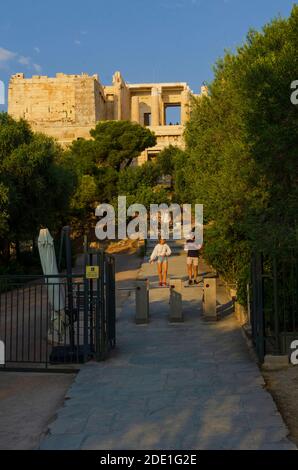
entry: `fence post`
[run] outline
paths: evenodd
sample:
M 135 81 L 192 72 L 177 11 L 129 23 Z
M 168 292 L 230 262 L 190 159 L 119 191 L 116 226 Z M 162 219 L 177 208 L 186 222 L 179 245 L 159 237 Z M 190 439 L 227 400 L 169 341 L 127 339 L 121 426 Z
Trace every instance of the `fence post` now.
M 253 331 L 256 350 L 260 363 L 264 363 L 265 347 L 264 326 L 265 322 L 264 317 L 264 302 L 263 293 L 264 289 L 263 268 L 263 257 L 261 253 L 256 253 L 254 256 L 254 266 L 253 275 L 254 277 L 253 281 L 255 285 L 254 292 L 254 309 L 253 314 L 254 318 Z
M 278 303 L 279 305 L 278 298 L 278 279 L 277 266 L 277 262 L 276 255 L 273 255 L 273 288 L 274 310 L 274 327 L 275 345 L 274 343 L 275 354 L 279 354 L 280 353 L 279 342 L 279 320 Z
M 184 321 L 182 307 L 182 282 L 181 278 L 172 278 L 170 281 L 171 286 L 170 287 L 170 313 L 169 320 L 172 324 L 177 322 L 179 323 Z
M 149 283 L 148 279 L 136 280 L 136 313 L 135 320 L 136 324 L 145 324 L 149 323 Z
M 107 314 L 106 307 L 106 301 L 105 301 L 107 293 L 107 287 L 106 285 L 107 275 L 106 254 L 102 249 L 99 254 L 100 262 L 99 261 L 100 269 L 100 347 L 99 360 L 104 360 L 107 356 L 107 350 L 108 350 L 107 346 L 106 323 L 107 320 L 106 315 Z

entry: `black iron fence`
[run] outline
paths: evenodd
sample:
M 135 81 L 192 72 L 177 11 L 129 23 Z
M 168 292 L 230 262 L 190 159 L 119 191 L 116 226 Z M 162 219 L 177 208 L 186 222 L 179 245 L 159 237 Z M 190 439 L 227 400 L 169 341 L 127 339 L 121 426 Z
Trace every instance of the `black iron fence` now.
M 102 253 L 95 253 L 90 260 L 92 265 L 98 267 L 98 275 L 89 279 L 87 271 L 82 274 L 50 276 L 0 276 L 0 340 L 5 344 L 5 365 L 1 368 L 19 367 L 48 368 L 66 365 L 83 363 L 91 359 L 102 360 L 106 358 L 109 352 L 115 345 L 115 262 L 113 258 Z
M 114 348 L 116 344 L 116 295 L 115 272 L 115 261 L 114 257 L 106 255 L 106 310 L 107 336 L 110 348 Z
M 298 263 L 297 254 L 294 250 L 289 253 L 276 256 L 266 256 L 263 254 L 255 254 L 252 259 L 251 282 L 252 287 L 251 296 L 251 316 L 252 334 L 254 343 L 260 362 L 263 362 L 265 354 L 288 354 L 291 342 L 295 339 L 298 339 Z

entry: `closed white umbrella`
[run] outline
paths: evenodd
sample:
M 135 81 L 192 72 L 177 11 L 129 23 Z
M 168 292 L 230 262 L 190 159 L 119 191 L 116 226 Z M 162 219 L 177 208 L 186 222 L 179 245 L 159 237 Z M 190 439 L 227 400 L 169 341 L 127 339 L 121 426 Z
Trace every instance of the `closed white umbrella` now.
M 52 277 L 47 279 L 48 291 L 48 302 L 51 310 L 50 321 L 50 327 L 48 333 L 48 339 L 56 343 L 60 343 L 63 342 L 65 331 L 65 295 L 64 286 L 59 278 Z M 41 229 L 39 235 L 38 244 L 39 253 L 44 276 L 59 276 L 57 265 L 54 243 L 53 239 L 48 229 Z

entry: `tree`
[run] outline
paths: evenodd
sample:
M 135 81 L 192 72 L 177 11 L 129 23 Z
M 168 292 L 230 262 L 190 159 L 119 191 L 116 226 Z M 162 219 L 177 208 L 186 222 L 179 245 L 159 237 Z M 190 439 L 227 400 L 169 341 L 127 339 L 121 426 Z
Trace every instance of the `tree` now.
M 118 171 L 122 168 L 130 165 L 134 159 L 138 157 L 143 150 L 156 144 L 156 139 L 154 135 L 150 130 L 130 121 L 107 121 L 105 122 L 99 122 L 94 130 L 93 129 L 90 133 L 94 139 L 100 161 L 110 166 Z
M 133 160 L 140 155 L 143 150 L 156 144 L 156 139 L 150 130 L 129 121 L 104 121 L 98 123 L 95 129 L 90 130 L 90 134 L 93 140 L 80 139 L 74 142 L 70 148 L 70 152 L 76 160 L 75 164 L 79 171 L 84 173 L 90 171 L 94 171 L 95 167 L 104 166 L 108 166 L 118 171 L 124 167 L 129 166 Z
M 181 204 L 185 202 L 188 203 L 190 199 L 189 189 L 186 185 L 185 170 L 187 167 L 187 161 L 189 157 L 188 153 L 180 148 L 170 145 L 170 146 L 161 151 L 157 158 L 157 164 L 161 175 L 167 176 L 165 175 L 171 176 L 171 191 L 176 202 Z
M 25 144 L 30 142 L 33 136 L 33 134 L 28 123 L 22 119 L 18 121 L 15 120 L 6 113 L 0 113 L 0 170 L 4 158 L 20 145 Z
M 7 261 L 9 254 L 9 244 L 14 243 L 19 257 L 19 245 L 21 241 L 34 240 L 41 226 L 47 226 L 51 230 L 55 230 L 62 225 L 64 220 L 66 220 L 70 196 L 74 188 L 75 181 L 72 173 L 63 166 L 61 157 L 64 150 L 51 138 L 40 134 L 33 134 L 25 121 L 16 121 L 5 114 L 0 114 L 0 143 L 1 154 L 0 177 L 0 206 L 4 207 L 0 220 L 0 231 L 2 251 Z
M 58 165 L 61 153 L 61 149 L 52 139 L 41 134 L 35 134 L 30 143 L 21 145 L 10 154 L 4 161 L 5 178 L 10 188 L 10 202 L 9 206 L 10 222 L 10 233 L 17 240 L 29 240 L 39 227 L 44 225 L 54 229 L 59 225 L 67 206 L 72 187 L 72 180 L 64 169 Z
M 158 177 L 160 176 L 160 169 L 156 163 L 150 161 L 145 163 L 141 166 L 131 166 L 121 171 L 119 175 L 117 193 L 121 195 L 130 194 L 136 194 L 140 186 L 145 186 L 152 187 L 156 186 Z
M 3 185 L 5 184 L 0 183 L 0 239 L 5 236 L 8 230 L 8 210 L 7 212 L 8 206 L 8 195 L 9 191 L 7 187 Z
M 164 149 L 158 154 L 157 159 L 157 164 L 160 168 L 162 175 L 167 175 L 174 176 L 176 172 L 178 166 L 180 166 L 180 161 L 185 161 L 186 153 L 181 149 L 172 145 L 170 145 Z

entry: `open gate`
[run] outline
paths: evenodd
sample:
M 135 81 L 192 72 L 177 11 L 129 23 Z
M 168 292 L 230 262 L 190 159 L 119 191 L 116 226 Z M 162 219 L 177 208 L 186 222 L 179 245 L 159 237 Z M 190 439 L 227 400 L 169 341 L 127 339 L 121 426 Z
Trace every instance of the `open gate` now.
M 61 274 L 57 276 L 36 276 L 14 275 L 0 276 L 0 341 L 4 344 L 5 358 L 5 364 L 0 366 L 0 370 L 17 369 L 59 369 L 86 362 L 91 359 L 99 361 L 106 359 L 111 349 L 115 347 L 116 342 L 115 331 L 115 259 L 101 251 L 96 251 L 91 253 L 86 253 L 86 265 L 91 267 L 86 272 L 78 274 Z

